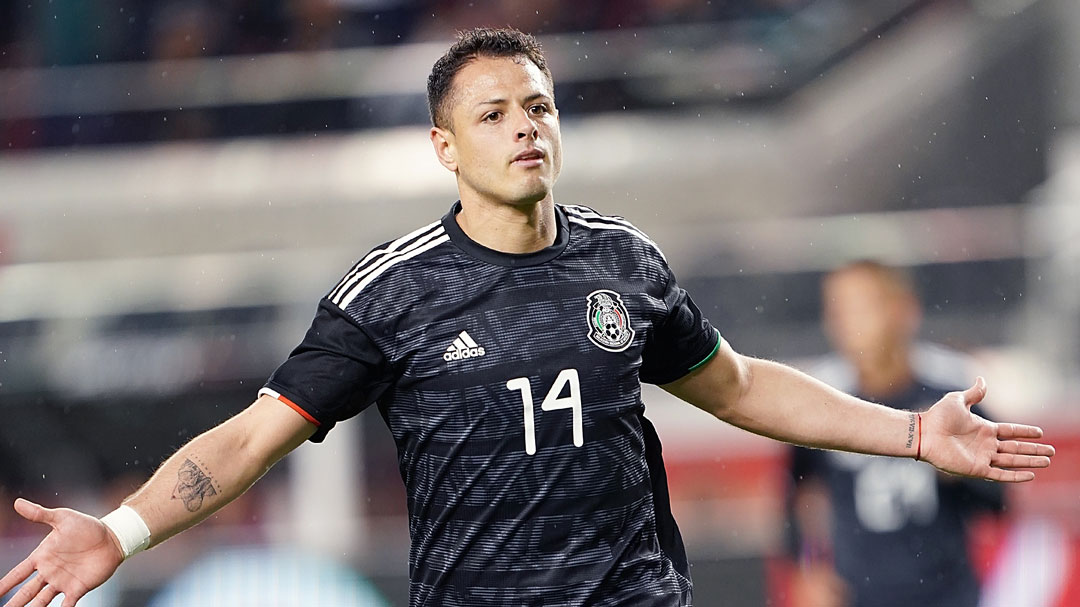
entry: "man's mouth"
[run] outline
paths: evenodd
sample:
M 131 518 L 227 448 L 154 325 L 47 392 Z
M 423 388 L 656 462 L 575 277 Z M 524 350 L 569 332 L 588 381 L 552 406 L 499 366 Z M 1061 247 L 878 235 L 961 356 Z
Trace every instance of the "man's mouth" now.
M 515 156 L 512 163 L 519 166 L 531 167 L 540 165 L 544 162 L 545 154 L 542 150 L 534 148 L 522 152 Z

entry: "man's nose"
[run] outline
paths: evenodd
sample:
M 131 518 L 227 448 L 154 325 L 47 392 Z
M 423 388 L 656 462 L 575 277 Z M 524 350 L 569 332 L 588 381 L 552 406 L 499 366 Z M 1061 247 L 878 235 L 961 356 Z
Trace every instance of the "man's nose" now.
M 520 141 L 524 139 L 537 140 L 539 135 L 538 129 L 534 121 L 529 117 L 527 113 L 523 111 L 520 118 L 520 123 L 516 131 L 516 140 Z

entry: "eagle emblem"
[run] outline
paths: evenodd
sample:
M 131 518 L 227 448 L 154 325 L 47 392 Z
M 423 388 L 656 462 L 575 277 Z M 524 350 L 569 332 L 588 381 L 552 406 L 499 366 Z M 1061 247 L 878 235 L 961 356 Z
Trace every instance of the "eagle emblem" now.
M 626 349 L 632 341 L 635 333 L 631 327 L 627 309 L 619 294 L 609 290 L 600 289 L 590 293 L 587 298 L 587 322 L 589 329 L 588 337 L 591 342 L 602 349 L 612 352 L 620 352 Z

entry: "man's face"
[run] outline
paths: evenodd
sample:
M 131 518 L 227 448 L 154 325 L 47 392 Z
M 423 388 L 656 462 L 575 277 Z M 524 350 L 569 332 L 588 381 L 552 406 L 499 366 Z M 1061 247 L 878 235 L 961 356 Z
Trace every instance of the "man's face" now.
M 849 269 L 832 275 L 827 278 L 823 286 L 824 319 L 828 335 L 836 348 L 850 358 L 872 357 L 876 358 L 896 348 L 906 346 L 917 331 L 920 317 L 919 307 L 914 295 L 903 288 L 872 272 L 860 269 Z
M 431 137 L 440 161 L 445 167 L 457 174 L 460 195 L 463 200 L 480 199 L 489 203 L 517 205 L 535 203 L 549 196 L 561 169 L 561 139 L 558 114 L 555 107 L 551 83 L 537 66 L 523 57 L 513 58 L 478 57 L 464 66 L 455 76 L 450 94 L 449 128 L 432 128 Z

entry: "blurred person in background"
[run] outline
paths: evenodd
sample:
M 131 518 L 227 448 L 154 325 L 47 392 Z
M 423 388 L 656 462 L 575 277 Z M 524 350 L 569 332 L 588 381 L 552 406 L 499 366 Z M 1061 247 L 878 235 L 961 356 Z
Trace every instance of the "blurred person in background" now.
M 1002 485 L 945 475 L 923 462 L 796 448 L 791 451 L 790 546 L 795 563 L 791 597 L 792 607 L 976 607 L 980 590 L 968 555 L 967 524 L 973 514 L 999 511 L 1004 507 Z M 813 375 L 838 388 L 868 400 L 908 411 L 921 411 L 950 391 L 961 389 L 971 375 L 970 359 L 960 353 L 917 340 L 923 310 L 910 276 L 904 271 L 869 259 L 840 266 L 825 277 L 822 284 L 823 323 L 826 334 L 838 353 L 822 363 Z
M 376 404 L 398 446 L 399 466 L 409 498 L 411 606 L 542 604 L 676 607 L 692 604 L 691 570 L 670 506 L 659 437 L 644 413 L 640 383 L 653 383 L 722 420 L 756 433 L 798 444 L 925 460 L 955 474 L 1009 482 L 1025 482 L 1050 463 L 1053 447 L 1028 440 L 1042 436 L 1038 427 L 988 422 L 968 410 L 985 395 L 985 381 L 946 396 L 924 412 L 904 412 L 849 396 L 787 366 L 740 355 L 721 337 L 678 283 L 657 245 L 623 218 L 555 202 L 553 188 L 562 168 L 560 121 L 551 73 L 535 39 L 519 31 L 480 29 L 465 32 L 435 64 L 427 84 L 435 158 L 455 176 L 460 198 L 442 218 L 371 251 L 322 299 L 304 341 L 275 372 L 249 408 L 184 445 L 115 511 L 99 519 L 65 508 L 49 509 L 22 499 L 14 503 L 19 514 L 53 529 L 30 555 L 0 580 L 0 593 L 23 584 L 8 607 L 41 607 L 63 592 L 66 607 L 113 575 L 125 559 L 200 522 L 243 493 L 276 462 L 306 441 L 320 442 L 335 425 Z

